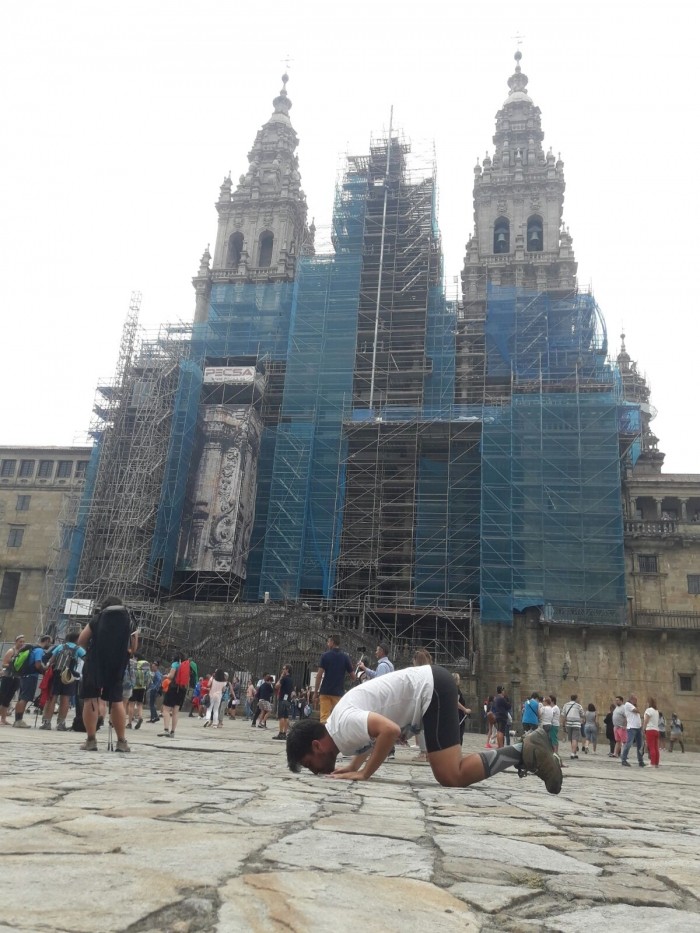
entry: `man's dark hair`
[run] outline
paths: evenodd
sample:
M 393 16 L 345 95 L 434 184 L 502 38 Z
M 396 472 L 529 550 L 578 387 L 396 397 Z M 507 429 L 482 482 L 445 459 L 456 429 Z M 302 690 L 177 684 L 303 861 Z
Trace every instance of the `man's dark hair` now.
M 301 760 L 312 751 L 312 744 L 314 740 L 320 740 L 327 735 L 326 727 L 317 720 L 307 719 L 299 722 L 291 728 L 287 738 L 286 749 L 289 770 L 297 774 L 302 770 Z
M 377 644 L 377 647 L 383 652 L 384 656 L 388 656 L 389 652 L 388 646 L 384 643 L 381 642 Z
M 339 647 L 340 645 L 340 640 L 339 636 L 335 633 L 330 633 L 328 636 L 328 640 L 329 640 L 333 643 L 335 647 Z
M 111 606 L 122 606 L 123 602 L 121 598 L 113 595 L 109 595 L 102 601 L 101 605 L 101 609 L 103 610 Z
M 549 697 L 550 701 L 555 704 L 556 704 L 556 695 L 552 694 L 550 694 Z
M 577 701 L 578 694 L 572 694 L 570 697 L 571 701 Z
M 624 703 L 624 698 L 620 695 L 616 695 L 615 699 L 619 699 L 620 701 Z
M 501 694 L 505 691 L 504 690 L 503 686 L 499 685 L 497 687 L 497 694 Z
M 40 643 L 46 641 L 51 642 L 53 637 L 48 634 L 41 634 L 38 640 Z
M 531 695 L 530 699 L 538 699 L 539 701 L 539 695 L 537 691 L 534 691 Z
M 76 643 L 80 635 L 80 629 L 75 629 L 68 632 L 65 637 L 65 642 Z

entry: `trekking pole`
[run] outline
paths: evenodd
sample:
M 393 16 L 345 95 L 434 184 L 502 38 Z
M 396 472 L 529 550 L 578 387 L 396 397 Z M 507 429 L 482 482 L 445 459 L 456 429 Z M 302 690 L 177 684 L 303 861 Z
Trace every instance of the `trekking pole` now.
M 112 704 L 110 701 L 108 708 L 108 732 L 107 751 L 114 751 L 112 731 L 113 731 L 112 718 Z

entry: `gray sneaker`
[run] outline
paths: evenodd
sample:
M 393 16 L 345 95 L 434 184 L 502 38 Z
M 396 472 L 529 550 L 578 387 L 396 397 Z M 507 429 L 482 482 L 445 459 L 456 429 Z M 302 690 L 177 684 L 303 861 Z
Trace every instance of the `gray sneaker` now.
M 52 725 L 50 721 L 42 721 L 40 728 L 42 730 L 50 731 L 52 727 Z
M 59 731 L 67 731 L 67 728 L 65 722 L 61 721 L 57 724 L 56 730 Z
M 116 744 L 115 751 L 122 753 L 130 753 L 131 751 L 130 747 L 126 739 L 118 740 Z
M 547 791 L 552 794 L 559 794 L 561 790 L 563 777 L 559 757 L 553 753 L 549 737 L 541 726 L 523 738 L 523 749 L 522 754 L 523 770 L 536 774 L 545 784 Z
M 14 721 L 13 726 L 15 728 L 22 728 L 27 729 L 32 727 L 23 719 L 19 719 Z
M 91 751 L 97 751 L 98 749 L 97 743 L 95 738 L 91 739 L 86 739 L 86 741 L 80 745 L 80 750 Z

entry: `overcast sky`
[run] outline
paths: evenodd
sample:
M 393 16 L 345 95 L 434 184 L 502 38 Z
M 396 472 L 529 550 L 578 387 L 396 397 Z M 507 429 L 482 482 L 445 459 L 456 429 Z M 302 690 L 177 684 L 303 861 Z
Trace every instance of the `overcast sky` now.
M 435 141 L 440 191 L 440 218 L 449 284 L 460 273 L 466 241 L 473 228 L 473 166 L 492 145 L 495 115 L 507 95 L 518 33 L 531 97 L 541 109 L 546 147 L 563 156 L 567 185 L 564 216 L 574 240 L 581 285 L 591 284 L 606 321 L 614 354 L 624 324 L 628 350 L 648 377 L 658 415 L 653 427 L 666 454 L 666 472 L 700 472 L 700 439 L 690 405 L 697 406 L 698 185 L 697 180 L 697 6 L 694 2 L 654 4 L 600 0 L 476 3 L 463 0 L 359 0 L 344 4 L 311 0 L 252 2 L 24 0 L 0 5 L 0 117 L 4 139 L 0 177 L 0 299 L 2 306 L 0 385 L 0 445 L 83 443 L 98 380 L 113 374 L 131 290 L 141 290 L 143 327 L 194 317 L 192 280 L 204 247 L 215 240 L 218 187 L 229 169 L 237 180 L 259 126 L 268 119 L 288 56 L 291 117 L 300 139 L 300 168 L 311 214 L 320 226 L 330 223 L 334 184 L 344 152 L 366 152 L 370 136 L 386 129 L 392 103 L 397 123 L 410 139 Z

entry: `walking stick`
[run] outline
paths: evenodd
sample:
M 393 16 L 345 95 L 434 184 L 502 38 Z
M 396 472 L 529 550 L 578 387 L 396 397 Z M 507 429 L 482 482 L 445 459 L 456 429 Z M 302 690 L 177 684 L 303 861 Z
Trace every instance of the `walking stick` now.
M 108 726 L 108 732 L 107 751 L 114 751 L 113 738 L 112 711 L 112 702 L 109 703 L 108 712 L 109 721 Z

